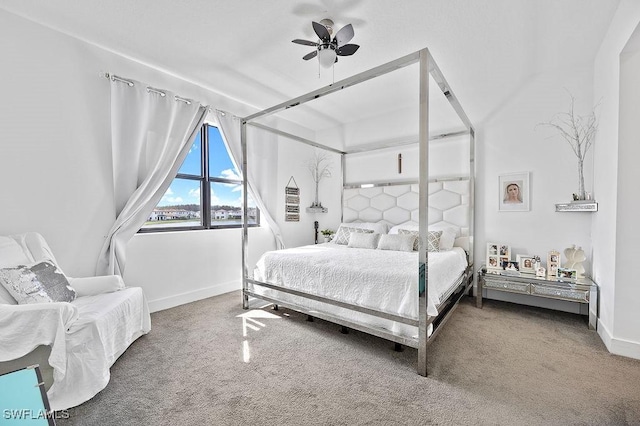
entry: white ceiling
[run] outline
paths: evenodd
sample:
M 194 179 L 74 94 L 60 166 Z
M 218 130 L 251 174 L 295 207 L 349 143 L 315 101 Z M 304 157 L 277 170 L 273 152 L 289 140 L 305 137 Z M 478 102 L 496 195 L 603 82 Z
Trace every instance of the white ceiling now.
M 1 8 L 180 76 L 259 109 L 266 108 L 419 50 L 428 47 L 472 122 L 479 123 L 491 116 L 532 75 L 552 69 L 579 66 L 591 63 L 620 0 L 310 0 L 301 3 L 287 0 L 108 0 L 0 0 Z M 303 125 L 315 130 L 355 122 L 383 113 L 382 105 L 401 108 L 405 106 L 392 95 L 408 91 L 406 79 L 401 82 L 391 82 L 358 92 L 359 105 L 345 105 L 337 97 L 332 104 L 315 107 L 314 120 Z M 314 48 L 290 43 L 295 38 L 315 40 L 311 22 L 331 17 L 338 29 L 351 22 L 356 32 L 352 42 L 362 46 L 354 56 L 341 58 L 333 69 L 319 71 L 316 60 L 304 61 L 300 58 Z M 304 120 L 302 113 L 296 120 Z

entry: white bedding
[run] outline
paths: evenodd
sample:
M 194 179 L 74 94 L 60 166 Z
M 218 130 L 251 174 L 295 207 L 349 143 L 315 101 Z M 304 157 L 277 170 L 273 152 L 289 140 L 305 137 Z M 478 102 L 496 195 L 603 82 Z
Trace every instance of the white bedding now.
M 418 319 L 417 289 L 418 277 L 418 253 L 394 251 L 351 248 L 331 243 L 267 252 L 261 257 L 256 266 L 254 273 L 255 280 L 278 285 L 414 319 Z M 466 255 L 463 249 L 457 247 L 450 251 L 429 253 L 428 315 L 434 316 L 438 313 L 436 307 L 441 301 L 441 297 L 449 292 L 467 266 Z M 295 303 L 311 309 L 319 309 L 352 320 L 365 321 L 371 325 L 376 325 L 404 334 L 415 335 L 415 327 L 380 319 L 349 310 L 278 292 L 278 299 L 284 302 Z M 276 291 L 256 286 L 249 286 L 256 294 L 274 297 Z

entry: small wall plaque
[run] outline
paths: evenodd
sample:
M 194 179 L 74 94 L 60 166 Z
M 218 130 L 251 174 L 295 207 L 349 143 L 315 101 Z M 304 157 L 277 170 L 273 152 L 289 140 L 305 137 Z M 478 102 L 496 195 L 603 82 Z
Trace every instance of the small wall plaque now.
M 285 189 L 285 221 L 300 221 L 300 191 L 295 180 L 292 175 Z

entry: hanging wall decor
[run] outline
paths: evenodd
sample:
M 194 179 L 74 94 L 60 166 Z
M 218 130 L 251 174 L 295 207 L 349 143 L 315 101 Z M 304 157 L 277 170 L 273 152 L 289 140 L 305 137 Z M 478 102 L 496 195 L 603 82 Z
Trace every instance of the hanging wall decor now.
M 292 175 L 285 188 L 285 221 L 299 222 L 300 218 L 300 191 L 295 180 Z

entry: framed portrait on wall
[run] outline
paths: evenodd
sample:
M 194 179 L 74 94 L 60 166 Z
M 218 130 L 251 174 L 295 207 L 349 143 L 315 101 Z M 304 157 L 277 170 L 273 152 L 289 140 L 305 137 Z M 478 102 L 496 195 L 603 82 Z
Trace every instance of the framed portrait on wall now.
M 515 173 L 503 174 L 499 176 L 499 211 L 529 211 L 530 209 L 529 172 L 523 172 L 519 173 Z

